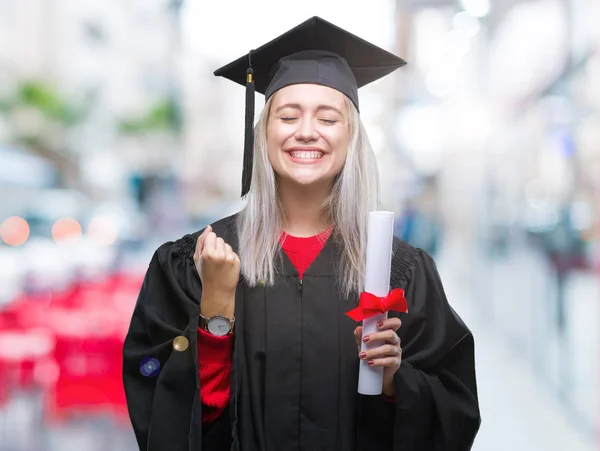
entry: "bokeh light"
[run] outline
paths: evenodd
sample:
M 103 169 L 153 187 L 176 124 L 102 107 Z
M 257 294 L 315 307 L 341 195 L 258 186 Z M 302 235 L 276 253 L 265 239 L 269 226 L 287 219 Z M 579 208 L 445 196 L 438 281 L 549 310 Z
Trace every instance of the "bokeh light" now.
M 26 220 L 17 216 L 13 216 L 4 220 L 0 226 L 0 235 L 6 244 L 13 246 L 19 246 L 25 243 L 29 237 L 30 229 Z
M 80 239 L 82 235 L 82 231 L 81 226 L 77 220 L 70 218 L 62 218 L 55 222 L 52 228 L 52 237 L 57 243 L 70 242 L 76 241 Z
M 143 376 L 150 377 L 156 376 L 160 370 L 160 363 L 157 358 L 152 358 L 148 357 L 143 360 L 140 366 L 140 371 Z
M 92 219 L 89 224 L 87 230 L 87 235 L 93 243 L 99 246 L 109 246 L 115 243 L 118 237 L 119 229 L 114 219 L 106 216 L 99 216 Z

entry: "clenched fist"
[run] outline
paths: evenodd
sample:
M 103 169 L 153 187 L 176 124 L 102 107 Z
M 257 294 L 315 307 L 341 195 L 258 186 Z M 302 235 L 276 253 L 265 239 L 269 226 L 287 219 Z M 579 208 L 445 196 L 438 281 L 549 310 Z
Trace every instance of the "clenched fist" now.
M 240 261 L 237 255 L 227 243 L 213 232 L 209 225 L 198 238 L 194 258 L 195 263 L 202 282 L 202 290 L 201 311 L 202 315 L 208 317 L 221 314 L 232 318 L 235 302 L 235 292 L 240 272 Z

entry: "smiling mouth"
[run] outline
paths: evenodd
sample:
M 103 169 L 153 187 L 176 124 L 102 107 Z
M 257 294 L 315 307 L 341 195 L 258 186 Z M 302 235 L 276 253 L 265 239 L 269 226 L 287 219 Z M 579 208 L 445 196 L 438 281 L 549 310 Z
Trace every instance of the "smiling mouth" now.
M 312 150 L 308 151 L 300 150 L 292 150 L 287 153 L 294 159 L 305 160 L 315 160 L 320 159 L 324 156 L 324 152 Z

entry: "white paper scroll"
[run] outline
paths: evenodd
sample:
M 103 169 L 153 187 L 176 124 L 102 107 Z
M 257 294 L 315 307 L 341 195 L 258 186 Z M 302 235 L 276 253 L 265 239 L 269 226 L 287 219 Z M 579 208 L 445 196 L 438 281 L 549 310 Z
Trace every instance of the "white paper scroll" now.
M 364 290 L 377 296 L 386 296 L 389 292 L 390 275 L 392 254 L 394 213 L 385 211 L 373 211 L 369 213 L 366 258 L 366 270 Z M 383 367 L 369 367 L 367 361 L 360 359 L 358 393 L 365 395 L 378 395 L 382 393 L 383 373 Z M 377 322 L 387 318 L 387 312 L 363 320 L 363 337 L 377 331 Z M 361 351 L 366 351 L 383 344 L 379 342 L 366 344 L 361 341 Z

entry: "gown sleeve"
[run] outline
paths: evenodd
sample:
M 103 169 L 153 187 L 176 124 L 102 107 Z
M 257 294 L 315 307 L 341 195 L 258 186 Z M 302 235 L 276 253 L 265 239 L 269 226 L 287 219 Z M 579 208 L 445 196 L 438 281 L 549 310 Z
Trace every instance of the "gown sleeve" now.
M 404 288 L 409 310 L 407 314 L 390 312 L 389 316 L 399 316 L 403 322 L 398 332 L 401 339 L 402 353 L 402 363 L 395 375 L 395 404 L 387 403 L 380 397 L 365 397 L 363 402 L 365 434 L 360 449 L 368 449 L 375 444 L 382 449 L 392 449 L 396 451 L 469 451 L 481 424 L 477 392 L 474 358 L 474 341 L 471 332 L 449 304 L 433 259 L 422 250 L 416 250 L 411 263 L 400 281 L 393 285 Z
M 139 449 L 146 451 L 152 430 L 170 428 L 171 433 L 188 433 L 178 424 L 170 425 L 168 411 L 172 408 L 181 408 L 179 402 L 189 403 L 191 401 L 178 399 L 169 387 L 183 366 L 192 365 L 191 344 L 197 331 L 197 325 L 190 320 L 195 318 L 194 312 L 198 310 L 201 290 L 199 277 L 193 264 L 187 261 L 190 249 L 185 248 L 195 244 L 192 236 L 181 240 L 164 244 L 153 255 L 140 290 L 123 347 L 123 381 L 129 414 Z M 187 385 L 194 393 L 197 382 L 193 376 L 183 381 L 179 377 L 176 383 Z M 174 350 L 174 339 L 183 336 L 189 345 L 186 349 L 179 345 Z M 190 393 L 184 387 L 176 393 Z
M 409 271 L 405 294 L 410 306 L 407 314 L 400 315 L 403 323 L 399 331 L 403 352 L 403 361 L 395 377 L 396 407 L 394 426 L 394 451 L 418 449 L 453 451 L 470 451 L 481 422 L 478 400 L 475 370 L 473 335 L 448 302 L 435 264 L 432 258 L 421 250 L 415 257 L 411 275 Z

